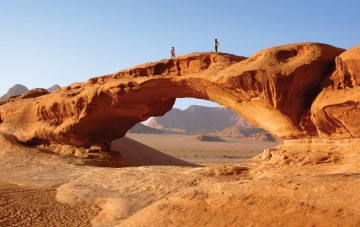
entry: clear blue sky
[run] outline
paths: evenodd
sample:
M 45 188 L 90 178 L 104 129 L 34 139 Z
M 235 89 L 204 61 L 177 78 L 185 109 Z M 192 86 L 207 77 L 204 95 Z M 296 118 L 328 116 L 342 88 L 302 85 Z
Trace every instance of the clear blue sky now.
M 248 57 L 255 52 L 265 48 L 289 43 L 309 41 L 322 42 L 347 49 L 360 43 L 360 0 L 305 0 L 301 1 L 279 0 L 183 0 L 179 1 L 171 0 L 156 1 L 144 0 L 113 0 L 0 0 L 0 95 L 4 94 L 13 84 L 20 83 L 30 88 L 41 87 L 47 88 L 55 84 L 65 86 L 75 82 L 82 82 L 92 77 L 114 72 L 142 63 L 168 58 L 171 45 L 176 48 L 177 56 L 193 52 L 212 51 L 214 38 L 218 38 L 220 51 Z M 184 109 L 191 104 L 210 104 L 186 99 L 176 103 L 176 107 Z

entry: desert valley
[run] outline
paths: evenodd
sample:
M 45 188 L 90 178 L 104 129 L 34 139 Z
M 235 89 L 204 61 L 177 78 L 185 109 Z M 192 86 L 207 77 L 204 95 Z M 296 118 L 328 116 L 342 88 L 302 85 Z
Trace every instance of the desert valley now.
M 322 43 L 295 43 L 263 49 L 248 58 L 230 54 L 210 52 L 191 54 L 141 65 L 64 87 L 28 89 L 21 87 L 18 93 L 2 96 L 0 106 L 0 226 L 360 226 L 360 195 L 356 192 L 360 186 L 360 67 L 360 45 L 346 50 Z M 188 97 L 213 101 L 223 106 L 218 108 L 192 106 L 185 110 L 173 109 L 175 99 Z M 146 126 L 140 123 L 150 118 L 154 117 Z

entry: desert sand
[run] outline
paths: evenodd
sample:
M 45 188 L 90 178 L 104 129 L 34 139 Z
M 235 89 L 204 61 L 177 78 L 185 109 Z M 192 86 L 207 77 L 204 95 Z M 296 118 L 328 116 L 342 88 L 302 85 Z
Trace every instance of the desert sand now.
M 190 135 L 176 135 L 166 134 L 162 135 L 154 134 L 147 134 L 129 133 L 125 136 L 147 145 L 157 150 L 169 155 L 188 162 L 204 166 L 219 165 L 235 165 L 243 163 L 249 159 L 262 152 L 266 148 L 273 147 L 281 143 L 258 141 L 244 138 L 226 137 L 220 137 L 225 140 L 223 142 L 203 141 L 198 140 Z
M 56 200 L 56 187 L 40 188 L 14 185 L 4 182 L 0 182 L 0 226 L 89 226 L 91 225 L 90 221 L 100 212 L 100 207 L 95 205 L 83 204 L 71 205 L 60 203 Z
M 56 226 L 184 226 L 225 226 L 229 225 L 250 226 L 356 226 L 360 224 L 360 195 L 356 192 L 360 184 L 360 177 L 358 141 L 329 144 L 324 145 L 322 141 L 315 141 L 304 144 L 289 142 L 255 156 L 251 161 L 238 165 L 221 165 L 202 167 L 167 165 L 115 168 L 84 165 L 84 161 L 75 157 L 47 153 L 35 148 L 25 147 L 15 141 L 11 136 L 1 135 L 0 166 L 1 197 L 0 203 L 4 205 L 0 214 L 0 226 L 48 226 L 52 224 Z M 141 163 L 141 157 L 155 151 L 151 149 L 146 150 L 143 146 L 138 154 Z M 132 147 L 131 139 L 123 141 L 119 146 L 113 145 L 117 149 L 121 150 L 121 146 Z

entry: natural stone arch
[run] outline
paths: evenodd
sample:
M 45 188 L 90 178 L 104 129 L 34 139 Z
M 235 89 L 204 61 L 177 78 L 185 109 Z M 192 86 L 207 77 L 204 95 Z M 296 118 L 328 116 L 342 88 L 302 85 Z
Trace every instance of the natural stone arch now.
M 252 123 L 265 129 L 282 138 L 304 138 L 318 135 L 317 130 L 309 118 L 311 103 L 318 93 L 319 84 L 321 80 L 327 77 L 334 64 L 335 57 L 339 55 L 343 50 L 326 44 L 310 43 L 300 43 L 266 49 L 254 54 L 248 59 L 234 55 L 219 53 L 197 53 L 137 66 L 120 72 L 91 79 L 83 83 L 77 83 L 60 89 L 53 93 L 30 99 L 9 99 L 0 106 L 0 115 L 3 121 L 0 125 L 0 130 L 13 134 L 21 141 L 31 143 L 51 143 L 70 144 L 78 146 L 107 145 L 114 139 L 124 136 L 127 130 L 137 123 L 143 121 L 152 116 L 160 116 L 171 110 L 176 98 L 182 98 L 189 97 L 214 101 L 224 106 L 232 108 Z

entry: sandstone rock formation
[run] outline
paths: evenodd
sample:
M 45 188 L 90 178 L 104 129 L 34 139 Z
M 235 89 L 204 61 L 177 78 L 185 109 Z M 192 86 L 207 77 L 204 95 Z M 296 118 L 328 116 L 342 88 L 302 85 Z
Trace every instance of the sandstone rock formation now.
M 145 120 L 151 116 L 161 116 L 171 109 L 176 97 L 194 97 L 208 99 L 204 88 L 212 83 L 206 79 L 200 79 L 209 75 L 213 75 L 220 70 L 245 58 L 227 54 L 216 54 L 207 53 L 203 54 L 194 54 L 139 66 L 110 75 L 91 79 L 87 82 L 74 84 L 60 89 L 50 94 L 42 96 L 32 100 L 27 100 L 19 98 L 10 102 L 3 102 L 0 108 L 0 130 L 16 136 L 22 142 L 38 144 L 50 144 L 55 143 L 89 147 L 93 145 L 108 146 L 112 140 L 124 136 L 127 130 L 137 123 Z M 201 86 L 199 92 L 194 88 L 199 82 Z
M 197 53 L 137 66 L 117 73 L 91 79 L 83 83 L 77 83 L 57 90 L 53 93 L 29 99 L 18 98 L 9 102 L 3 102 L 0 106 L 0 130 L 15 136 L 22 142 L 33 143 L 56 143 L 80 146 L 102 145 L 107 147 L 113 139 L 124 136 L 127 130 L 137 123 L 145 120 L 151 116 L 162 116 L 171 109 L 176 98 L 190 97 L 211 100 L 236 111 L 252 123 L 265 129 L 282 138 L 336 137 L 341 134 L 341 138 L 359 137 L 359 130 L 356 126 L 359 122 L 359 105 L 358 70 L 356 66 L 359 54 L 359 48 L 352 49 L 338 57 L 344 50 L 329 45 L 316 43 L 298 43 L 265 49 L 247 58 L 219 53 Z M 323 106 L 321 99 L 327 99 L 327 94 L 342 96 L 337 99 L 328 98 L 329 105 Z M 327 88 L 327 79 L 339 87 L 332 91 Z M 336 57 L 337 59 L 337 69 L 333 70 Z M 339 113 L 345 113 L 345 117 L 338 116 Z M 348 97 L 343 96 L 345 91 Z
M 311 107 L 311 119 L 315 124 L 319 134 L 323 137 L 330 138 L 334 137 L 339 138 L 360 138 L 360 126 L 359 128 L 360 119 L 360 46 L 356 46 L 345 52 L 336 58 L 336 69 L 326 81 L 321 85 L 322 90 L 315 100 Z

